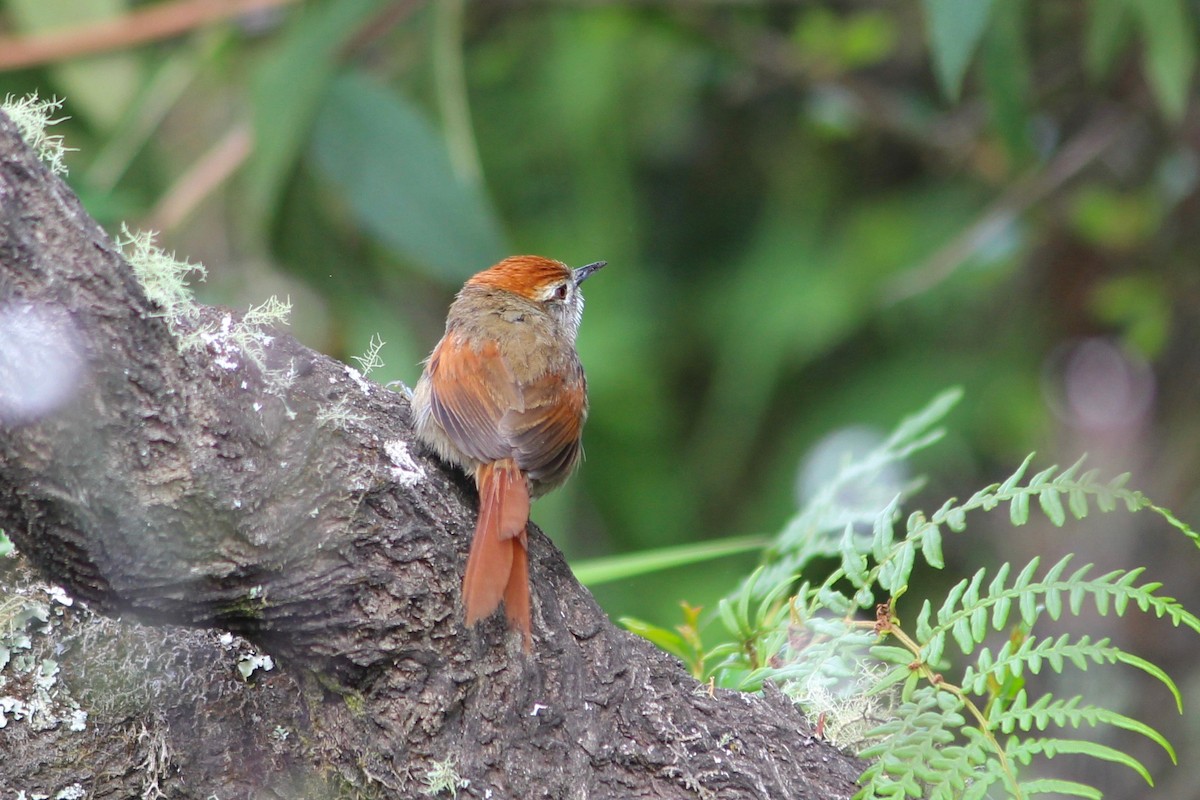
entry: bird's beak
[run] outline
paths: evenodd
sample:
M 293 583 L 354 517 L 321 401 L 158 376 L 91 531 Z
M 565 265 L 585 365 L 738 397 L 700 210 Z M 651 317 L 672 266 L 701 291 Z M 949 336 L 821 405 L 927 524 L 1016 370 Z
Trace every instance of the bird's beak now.
M 573 271 L 575 285 L 582 284 L 590 275 L 606 265 L 607 261 L 598 261 L 579 267 Z

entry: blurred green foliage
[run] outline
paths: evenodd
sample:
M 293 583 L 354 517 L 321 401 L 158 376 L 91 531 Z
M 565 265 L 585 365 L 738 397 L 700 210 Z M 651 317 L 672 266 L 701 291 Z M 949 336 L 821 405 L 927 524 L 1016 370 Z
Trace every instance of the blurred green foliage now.
M 534 515 L 573 559 L 776 531 L 796 510 L 804 455 L 827 434 L 852 424 L 887 425 L 946 385 L 963 385 L 968 399 L 933 476 L 948 487 L 978 485 L 1034 448 L 1088 450 L 1090 435 L 1054 406 L 1054 353 L 1083 337 L 1103 336 L 1151 365 L 1159 402 L 1134 432 L 1143 441 L 1161 441 L 1161 430 L 1196 431 L 1188 411 L 1197 324 L 1197 109 L 1193 100 L 1198 9 L 1184 0 L 809 2 L 412 2 L 408 0 L 313 0 L 197 26 L 175 37 L 82 58 L 71 53 L 0 74 L 0 93 L 65 94 L 71 183 L 103 224 L 163 229 L 162 243 L 211 270 L 201 298 L 243 308 L 273 293 L 292 297 L 294 333 L 342 360 L 363 353 L 376 332 L 387 342 L 377 379 L 414 381 L 460 281 L 508 252 L 537 252 L 575 264 L 606 258 L 612 266 L 588 288 L 588 309 L 579 344 L 591 384 L 586 463 L 574 481 L 536 506 Z M 706 606 L 731 590 L 755 559 L 747 554 L 596 587 L 606 609 L 662 622 L 676 619 L 679 599 Z M 168 0 L 0 0 L 0 33 L 21 37 L 119 15 L 174 5 Z M 1196 493 L 1195 454 L 1164 441 L 1163 475 L 1139 483 L 1185 514 Z M 1128 448 L 1123 470 L 1151 459 Z

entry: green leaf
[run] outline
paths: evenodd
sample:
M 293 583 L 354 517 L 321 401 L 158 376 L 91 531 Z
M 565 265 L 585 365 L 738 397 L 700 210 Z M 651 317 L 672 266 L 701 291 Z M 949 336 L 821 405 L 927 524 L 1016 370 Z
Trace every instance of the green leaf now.
M 1108 74 L 1116 58 L 1127 42 L 1130 29 L 1126 17 L 1128 0 L 1091 0 L 1085 36 L 1085 66 L 1090 77 L 1094 80 L 1099 80 Z
M 914 673 L 909 669 L 908 665 L 913 659 L 913 655 L 904 649 L 904 654 L 908 656 L 909 662 L 891 669 L 874 685 L 869 688 L 865 693 L 866 696 L 873 696 L 885 692 L 899 682 L 908 680 Z M 900 648 L 889 648 L 892 650 L 900 650 Z
M 872 656 L 882 661 L 904 666 L 906 667 L 915 660 L 915 656 L 907 649 L 900 647 L 884 645 L 877 645 L 871 647 L 869 651 Z
M 1094 711 L 1097 721 L 1139 734 L 1161 746 L 1174 764 L 1178 764 L 1177 755 L 1173 747 L 1165 737 L 1154 728 L 1140 721 L 1114 711 L 1099 707 L 1095 707 Z
M 954 622 L 951 632 L 960 648 L 964 654 L 969 654 L 973 651 L 976 640 L 972 635 L 970 623 L 968 617 L 960 617 Z
M 1180 122 L 1187 107 L 1196 57 L 1196 41 L 1190 15 L 1183 0 L 1155 0 L 1155 2 L 1131 2 L 1130 9 L 1136 14 L 1145 42 L 1144 66 L 1148 81 L 1166 117 L 1173 122 Z
M 591 586 L 723 557 L 764 548 L 770 544 L 769 537 L 747 536 L 708 541 L 700 543 L 648 550 L 622 555 L 590 559 L 573 563 L 572 570 L 579 581 L 585 585 Z
M 1022 526 L 1028 522 L 1029 516 L 1029 494 L 1024 491 L 1015 495 L 1010 502 L 1010 517 L 1011 523 L 1015 526 Z
M 1048 758 L 1061 754 L 1080 754 L 1126 766 L 1140 775 L 1152 787 L 1153 781 L 1148 771 L 1137 759 L 1119 750 L 1098 743 L 1071 739 L 1043 739 L 1025 743 L 1041 750 Z
M 1076 488 L 1072 488 L 1069 492 L 1068 505 L 1073 516 L 1079 520 L 1086 518 L 1089 510 L 1086 493 L 1080 489 Z
M 1027 6 L 1024 2 L 1009 1 L 995 6 L 995 19 L 984 44 L 982 64 L 984 83 L 995 128 L 1002 139 L 1009 155 L 1017 159 L 1023 159 L 1031 154 L 1028 105 L 1030 93 L 1031 71 L 1024 27 Z
M 318 114 L 311 150 L 314 161 L 331 185 L 340 191 L 359 225 L 417 266 L 443 280 L 454 283 L 499 259 L 506 249 L 500 226 L 481 187 L 460 182 L 454 173 L 444 143 L 422 113 L 405 98 L 359 73 L 348 73 L 333 83 L 327 102 Z
M 1127 652 L 1114 648 L 1117 660 L 1138 669 L 1155 678 L 1168 688 L 1175 700 L 1178 712 L 1183 714 L 1182 698 L 1178 687 L 1166 672 L 1156 665 L 1149 661 Z
M 666 629 L 632 617 L 620 617 L 617 622 L 624 628 L 650 641 L 660 648 L 681 658 L 686 660 L 687 648 L 683 638 L 677 632 Z
M 744 636 L 743 626 L 739 624 L 739 621 L 735 612 L 733 604 L 728 598 L 724 598 L 718 602 L 718 615 L 728 632 L 734 636 L 740 638 Z
M 944 569 L 944 562 L 941 545 L 941 533 L 939 527 L 934 524 L 930 524 L 925 529 L 921 544 L 922 554 L 927 563 L 936 569 Z
M 294 14 L 294 20 L 256 69 L 251 79 L 254 135 L 254 155 L 246 167 L 246 199 L 250 219 L 267 228 L 278 205 L 278 197 L 312 131 L 313 122 L 337 69 L 339 53 L 347 36 L 361 25 L 363 19 L 383 5 L 383 0 L 344 0 L 336 3 L 316 4 Z
M 1009 495 L 1018 485 L 1031 464 L 1037 453 L 1035 452 L 1029 454 L 1015 472 L 1006 479 L 996 490 L 996 494 L 1003 496 Z
M 923 0 L 922 4 L 925 15 L 930 48 L 937 76 L 943 92 L 952 100 L 957 100 L 960 94 L 963 78 L 972 56 L 986 30 L 994 0 L 970 0 L 964 3 L 959 0 Z
M 1051 522 L 1057 527 L 1063 527 L 1066 518 L 1064 509 L 1058 491 L 1052 488 L 1044 488 L 1038 496 L 1042 509 Z
M 868 579 L 867 558 L 858 550 L 857 539 L 853 523 L 847 523 L 840 544 L 841 566 L 848 579 L 855 587 L 862 587 Z
M 1045 778 L 1020 783 L 1023 796 L 1030 797 L 1040 794 L 1062 794 L 1079 797 L 1089 798 L 1093 800 L 1101 800 L 1103 793 L 1093 787 L 1072 781 L 1060 779 Z

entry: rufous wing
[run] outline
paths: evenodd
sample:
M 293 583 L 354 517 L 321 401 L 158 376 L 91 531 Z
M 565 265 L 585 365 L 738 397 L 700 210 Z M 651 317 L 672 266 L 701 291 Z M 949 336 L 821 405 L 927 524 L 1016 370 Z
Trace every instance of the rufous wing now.
M 430 414 L 460 452 L 479 462 L 497 461 L 512 455 L 512 449 L 501 429 L 501 419 L 514 408 L 523 408 L 523 403 L 517 385 L 495 342 L 486 342 L 477 348 L 470 346 L 462 336 L 449 331 L 431 354 L 427 368 L 430 385 Z
M 577 360 L 572 360 L 565 371 L 548 373 L 519 387 L 522 398 L 521 407 L 510 409 L 501 420 L 501 432 L 518 464 L 533 482 L 553 486 L 565 480 L 577 463 L 581 454 L 581 432 L 587 414 L 586 381 Z

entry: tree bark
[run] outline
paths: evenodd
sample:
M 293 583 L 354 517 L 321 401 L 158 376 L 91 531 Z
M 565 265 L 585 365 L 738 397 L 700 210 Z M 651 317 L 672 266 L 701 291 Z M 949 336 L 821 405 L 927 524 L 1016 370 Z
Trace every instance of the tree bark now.
M 0 113 L 0 525 L 41 575 L 87 605 L 62 606 L 15 559 L 0 567 L 0 586 L 27 609 L 23 625 L 35 635 L 0 674 L 0 698 L 26 691 L 42 705 L 0 722 L 0 786 L 29 795 L 81 791 L 89 797 L 412 797 L 435 789 L 477 798 L 849 798 L 860 766 L 813 736 L 798 709 L 776 693 L 753 696 L 698 686 L 676 660 L 612 625 L 540 530 L 529 528 L 535 645 L 528 655 L 499 614 L 473 630 L 463 626 L 458 587 L 473 526 L 475 499 L 467 480 L 413 444 L 407 400 L 280 333 L 248 342 L 237 313 L 205 307 L 169 326 L 106 233 L 87 215 L 68 187 L 46 171 Z M 243 681 L 235 668 L 239 661 L 260 667 Z M 276 668 L 248 660 L 266 653 Z

